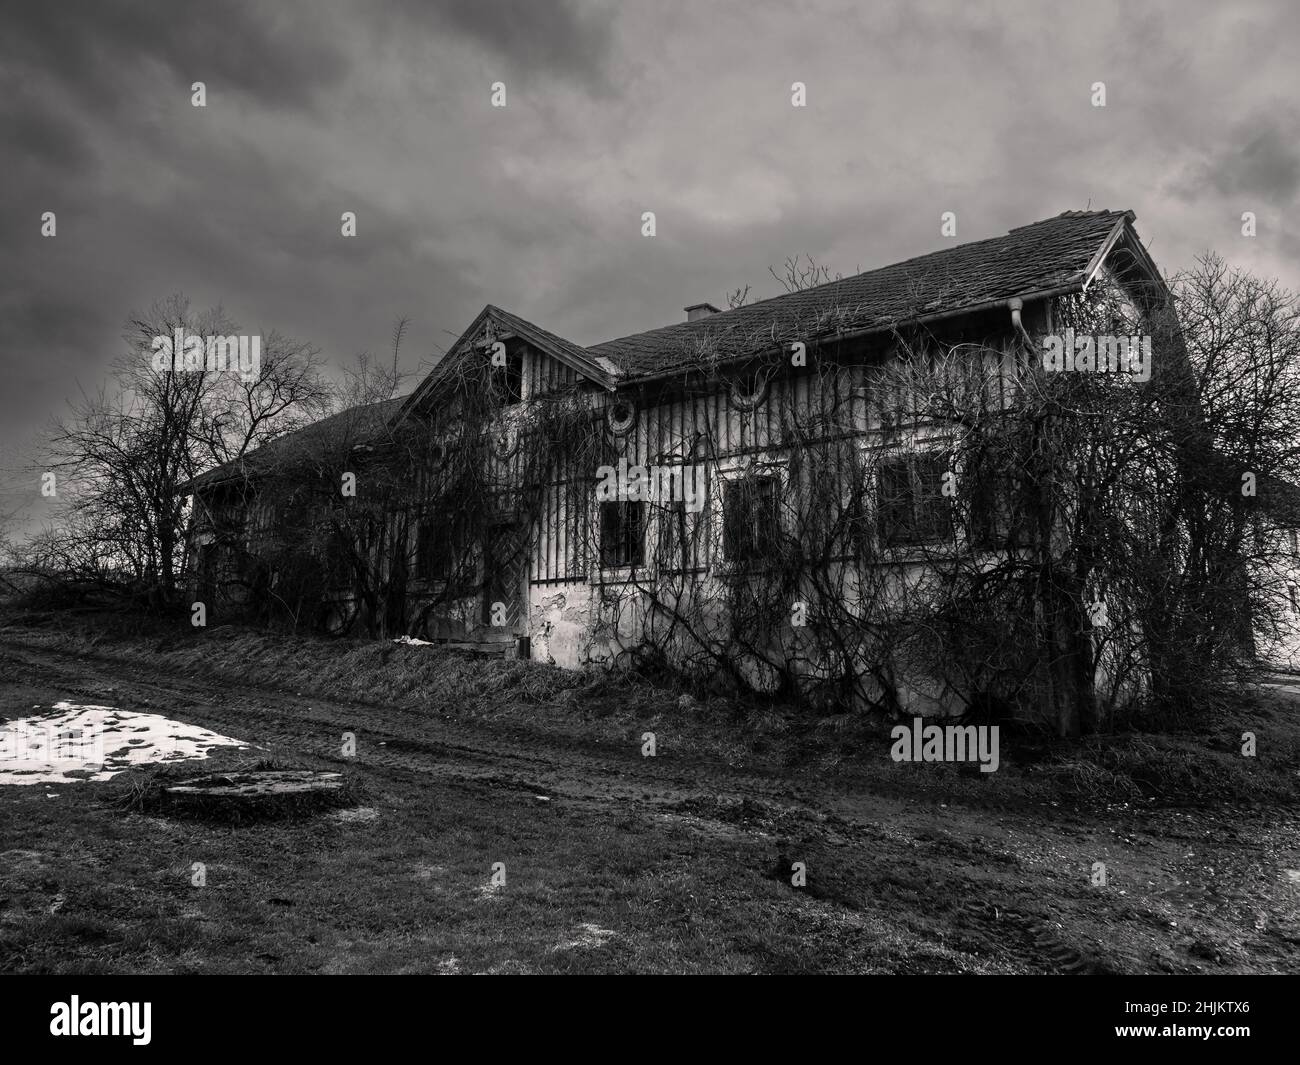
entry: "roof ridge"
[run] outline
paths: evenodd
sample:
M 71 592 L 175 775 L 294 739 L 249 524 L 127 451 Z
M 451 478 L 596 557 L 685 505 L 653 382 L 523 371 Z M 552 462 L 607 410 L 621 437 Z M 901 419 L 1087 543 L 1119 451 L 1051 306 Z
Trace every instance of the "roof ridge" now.
M 774 302 L 815 293 L 887 270 L 896 270 L 931 258 L 950 255 L 957 251 L 1003 240 L 1010 235 L 1050 224 L 1065 218 L 1135 216 L 1131 210 L 1119 212 L 1107 210 L 1068 211 L 1011 229 L 1006 233 L 964 242 L 840 277 L 809 288 L 780 293 L 700 319 L 693 323 L 675 322 L 612 338 L 587 346 L 587 350 L 594 352 L 603 347 L 666 330 L 675 329 L 687 324 L 716 323 L 720 319 Z
M 1125 215 L 1135 219 L 1136 215 L 1132 210 L 1116 211 L 1108 209 L 1067 210 L 1045 219 L 1008 229 L 1008 234 L 1018 232 L 1059 219 L 1092 216 L 1105 216 Z

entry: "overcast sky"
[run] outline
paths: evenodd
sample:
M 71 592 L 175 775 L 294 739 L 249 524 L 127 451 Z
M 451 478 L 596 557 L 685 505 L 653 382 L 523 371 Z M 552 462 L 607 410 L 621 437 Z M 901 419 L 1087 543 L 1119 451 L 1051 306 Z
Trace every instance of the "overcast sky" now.
M 552 0 L 427 0 L 404 2 L 5 3 L 0 14 L 0 328 L 0 514 L 39 497 L 35 477 L 18 471 L 46 422 L 79 387 L 94 388 L 119 353 L 125 315 L 179 289 L 200 307 L 220 303 L 247 333 L 277 330 L 314 342 L 338 366 L 365 348 L 384 350 L 395 317 L 411 316 L 404 367 L 426 366 L 491 301 L 584 345 L 680 320 L 684 305 L 707 300 L 724 307 L 727 291 L 748 283 L 758 298 L 780 291 L 766 268 L 805 251 L 845 275 L 941 248 L 940 213 L 957 212 L 959 241 L 983 238 L 1072 208 L 1134 209 L 1139 234 L 1167 274 L 1206 249 L 1300 289 L 1300 95 L 1300 6 L 1293 2 L 851 3 L 680 0 L 615 4 Z M 357 212 L 357 238 L 340 236 L 341 212 Z M 1258 237 L 1241 237 L 1241 214 L 1257 213 Z M 57 237 L 41 237 L 42 212 L 57 213 Z M 641 236 L 641 213 L 656 212 L 657 236 Z M 806 83 L 807 107 L 791 106 L 792 82 Z M 491 107 L 491 84 L 506 84 L 506 107 Z M 206 83 L 207 107 L 191 106 L 194 81 Z M 1106 107 L 1092 106 L 1092 84 L 1105 82 Z

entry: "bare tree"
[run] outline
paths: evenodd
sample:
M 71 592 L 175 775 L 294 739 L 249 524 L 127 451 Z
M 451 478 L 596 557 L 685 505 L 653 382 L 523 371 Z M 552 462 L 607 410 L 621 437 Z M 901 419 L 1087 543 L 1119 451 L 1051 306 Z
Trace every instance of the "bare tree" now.
M 181 486 L 203 470 L 238 458 L 270 439 L 320 415 L 326 396 L 315 348 L 273 332 L 260 337 L 260 362 L 246 374 L 207 361 L 211 338 L 234 336 L 239 328 L 219 308 L 198 312 L 179 293 L 128 319 L 127 352 L 115 362 L 108 380 L 92 393 L 82 393 L 50 431 L 47 469 L 56 475 L 64 508 L 62 523 L 28 552 L 29 563 L 55 567 L 67 577 L 132 587 L 159 602 L 175 600 L 180 581 L 187 518 Z M 159 339 L 179 336 L 197 337 L 205 354 L 191 369 L 177 369 L 160 356 Z

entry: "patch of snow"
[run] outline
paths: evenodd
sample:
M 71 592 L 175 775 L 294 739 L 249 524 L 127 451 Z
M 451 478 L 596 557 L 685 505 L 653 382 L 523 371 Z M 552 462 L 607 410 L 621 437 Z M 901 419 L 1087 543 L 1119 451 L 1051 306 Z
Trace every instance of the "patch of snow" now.
M 206 759 L 211 749 L 220 746 L 241 746 L 244 742 L 158 715 L 137 713 L 108 706 L 74 704 L 65 701 L 54 704 L 52 712 L 7 722 L 0 726 L 0 784 L 33 784 L 72 783 L 80 780 L 105 781 L 137 764 Z
M 577 927 L 578 938 L 559 943 L 551 949 L 555 952 L 582 949 L 593 949 L 602 947 L 611 939 L 618 935 L 615 931 L 603 928 L 591 923 L 583 923 Z
M 378 811 L 370 807 L 356 807 L 343 809 L 331 812 L 328 816 L 332 820 L 343 823 L 370 822 L 378 819 Z

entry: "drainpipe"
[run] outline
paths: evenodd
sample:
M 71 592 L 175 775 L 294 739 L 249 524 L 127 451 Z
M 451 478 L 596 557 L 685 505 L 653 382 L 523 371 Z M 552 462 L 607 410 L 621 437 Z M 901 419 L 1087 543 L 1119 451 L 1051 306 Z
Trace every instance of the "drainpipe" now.
M 1013 327 L 1019 331 L 1031 348 L 1033 347 L 1033 342 L 1022 321 L 1023 300 L 1019 297 L 1015 297 L 1007 301 L 1007 306 L 1010 310 Z

